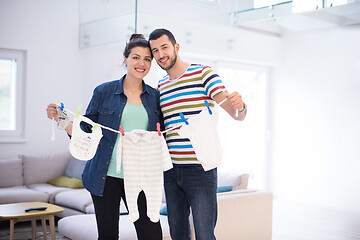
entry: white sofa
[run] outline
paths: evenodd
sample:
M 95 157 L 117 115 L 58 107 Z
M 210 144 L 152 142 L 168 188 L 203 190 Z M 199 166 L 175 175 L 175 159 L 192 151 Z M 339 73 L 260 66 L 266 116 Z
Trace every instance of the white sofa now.
M 30 202 L 34 201 L 47 202 L 61 206 L 65 210 L 55 215 L 60 218 L 73 215 L 82 214 L 89 214 L 94 213 L 91 197 L 88 191 L 83 188 L 76 189 L 65 187 L 58 187 L 48 183 L 48 181 L 60 176 L 64 176 L 71 159 L 70 153 L 64 153 L 49 155 L 39 155 L 35 156 L 25 155 L 20 155 L 16 158 L 0 159 L 0 204 L 23 202 Z

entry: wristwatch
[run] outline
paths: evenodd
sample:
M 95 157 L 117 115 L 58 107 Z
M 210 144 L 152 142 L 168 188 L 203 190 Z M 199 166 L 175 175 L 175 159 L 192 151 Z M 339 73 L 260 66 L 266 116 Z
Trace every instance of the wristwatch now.
M 247 109 L 247 106 L 243 101 L 243 109 L 238 111 L 240 112 L 240 113 L 246 110 L 244 109 Z

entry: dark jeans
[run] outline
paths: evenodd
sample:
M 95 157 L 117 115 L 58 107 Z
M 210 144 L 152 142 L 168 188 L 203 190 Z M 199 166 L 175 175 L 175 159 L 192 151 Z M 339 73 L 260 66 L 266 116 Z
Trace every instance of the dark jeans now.
M 192 212 L 194 223 L 196 240 L 212 240 L 216 239 L 214 233 L 217 217 L 217 201 L 216 197 L 217 181 L 217 169 L 206 171 L 205 172 L 201 166 L 184 166 L 174 165 L 174 167 L 164 173 L 164 182 L 169 225 L 171 237 L 174 240 L 190 240 L 190 225 L 189 221 L 190 207 Z
M 102 197 L 91 194 L 93 200 L 97 222 L 98 234 L 98 240 L 118 240 L 119 236 L 119 210 L 121 197 L 126 205 L 126 200 L 124 188 L 124 182 L 122 178 L 107 177 L 105 184 L 104 192 Z M 162 240 L 162 231 L 160 221 L 156 223 L 151 222 L 147 215 L 146 198 L 144 192 L 140 192 L 138 200 L 139 219 L 134 224 L 136 229 L 138 240 Z

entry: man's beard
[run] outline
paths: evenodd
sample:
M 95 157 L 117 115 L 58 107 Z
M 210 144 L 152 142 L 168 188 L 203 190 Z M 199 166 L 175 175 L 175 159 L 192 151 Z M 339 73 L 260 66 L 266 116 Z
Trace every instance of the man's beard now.
M 174 52 L 174 56 L 176 56 L 172 59 L 171 60 L 170 65 L 168 67 L 164 67 L 160 66 L 163 70 L 168 70 L 172 68 L 175 64 L 177 60 L 177 56 L 175 50 Z

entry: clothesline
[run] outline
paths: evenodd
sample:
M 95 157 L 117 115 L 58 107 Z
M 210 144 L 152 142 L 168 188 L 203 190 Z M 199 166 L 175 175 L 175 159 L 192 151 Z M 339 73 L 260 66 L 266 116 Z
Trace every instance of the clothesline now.
M 121 133 L 121 131 L 113 129 L 109 127 L 102 125 L 98 123 L 94 123 L 96 124 L 92 127 L 96 127 L 98 126 L 100 127 L 116 133 Z M 179 124 L 163 131 L 161 131 L 161 134 L 171 131 L 180 127 L 185 123 L 180 123 L 182 124 Z M 64 107 L 63 110 L 65 110 L 69 113 L 76 117 L 78 114 L 79 113 L 75 113 L 68 109 Z M 226 97 L 224 100 L 223 100 L 218 104 L 219 106 L 223 104 L 227 99 Z M 57 106 L 60 106 L 60 104 L 57 104 Z
M 116 133 L 122 133 L 118 130 L 116 130 L 106 126 L 102 125 L 98 123 L 95 123 L 95 125 L 108 130 Z M 182 126 L 184 124 L 182 123 L 180 124 L 179 124 L 173 127 L 163 131 L 161 131 L 162 134 L 175 129 Z M 78 115 L 66 108 L 64 108 L 65 111 L 75 116 Z

